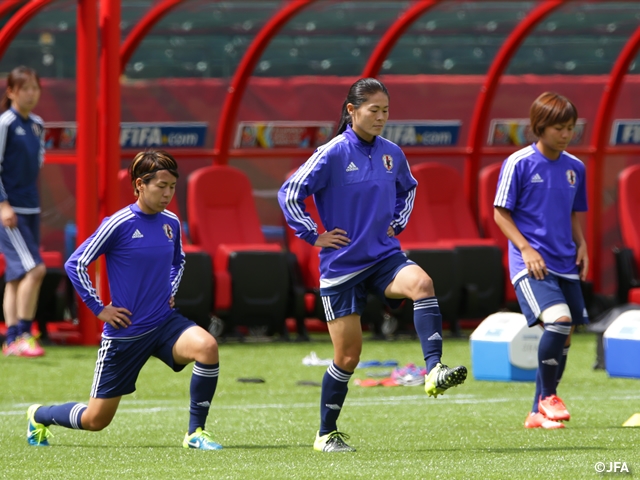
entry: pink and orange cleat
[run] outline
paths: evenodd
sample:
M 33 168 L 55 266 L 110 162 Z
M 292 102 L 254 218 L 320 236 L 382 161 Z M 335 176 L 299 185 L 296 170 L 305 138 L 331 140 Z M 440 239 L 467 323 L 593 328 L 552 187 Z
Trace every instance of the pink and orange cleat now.
M 565 428 L 564 424 L 549 419 L 539 412 L 530 412 L 525 421 L 524 427 L 529 429 L 533 428 L 554 429 L 558 429 Z
M 566 421 L 570 420 L 570 415 L 563 401 L 555 395 L 551 395 L 543 399 L 540 399 L 538 405 L 539 411 L 546 417 L 551 420 L 558 421 Z

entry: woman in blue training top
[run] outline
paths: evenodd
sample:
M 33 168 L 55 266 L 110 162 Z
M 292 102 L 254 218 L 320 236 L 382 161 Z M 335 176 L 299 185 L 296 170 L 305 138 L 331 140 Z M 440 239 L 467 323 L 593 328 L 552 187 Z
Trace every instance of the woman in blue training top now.
M 557 387 L 564 373 L 573 327 L 588 322 L 580 281 L 586 279 L 589 265 L 587 247 L 577 213 L 587 210 L 586 173 L 584 164 L 576 157 L 565 151 L 573 136 L 578 115 L 576 107 L 565 97 L 556 93 L 545 92 L 534 101 L 530 110 L 531 129 L 538 138 L 537 142 L 513 154 L 503 163 L 494 203 L 494 216 L 496 223 L 509 240 L 509 254 L 510 276 L 515 289 L 520 307 L 530 326 L 540 325 L 545 329 L 538 348 L 538 366 L 533 407 L 525 421 L 524 428 L 564 429 L 563 422 L 571 418 L 564 403 L 557 395 Z
M 48 446 L 49 426 L 53 424 L 69 428 L 99 431 L 107 427 L 115 415 L 122 396 L 134 392 L 139 372 L 150 357 L 154 355 L 178 373 L 190 362 L 195 361 L 190 386 L 190 413 L 189 428 L 182 447 L 216 451 L 223 447 L 213 441 L 204 426 L 217 385 L 219 366 L 217 342 L 210 334 L 174 309 L 174 300 L 184 268 L 185 256 L 182 250 L 180 224 L 177 216 L 166 209 L 174 194 L 178 176 L 178 167 L 174 158 L 165 151 L 146 151 L 136 155 L 128 169 L 137 202 L 104 219 L 100 226 L 71 256 L 64 265 L 68 275 L 83 301 L 99 319 L 105 322 L 88 405 L 77 403 L 49 406 L 32 405 L 28 410 L 28 441 L 30 445 Z M 112 303 L 105 306 L 97 295 L 87 271 L 89 264 L 105 253 Z
M 6 263 L 5 276 L 6 283 L 3 301 L 4 318 L 8 328 L 6 340 L 2 348 L 4 356 L 39 357 L 45 353 L 31 332 L 31 327 L 37 308 L 39 292 L 46 270 L 39 251 L 40 243 L 40 206 L 38 190 L 38 175 L 44 161 L 44 124 L 40 117 L 32 113 L 39 100 L 41 91 L 39 77 L 33 69 L 20 65 L 11 71 L 7 79 L 7 90 L 0 103 L 0 107 L 4 112 L 0 117 L 0 217 L 2 224 L 0 231 L 0 250 L 4 255 Z
M 315 451 L 355 451 L 344 440 L 349 436 L 337 430 L 337 420 L 348 391 L 347 384 L 359 361 L 362 348 L 361 318 L 368 292 L 374 293 L 390 305 L 398 306 L 405 297 L 414 301 L 414 323 L 421 343 L 428 372 L 425 381 L 425 390 L 429 395 L 437 396 L 449 388 L 464 382 L 467 372 L 464 366 L 450 368 L 440 363 L 442 352 L 442 319 L 431 278 L 418 266 L 403 254 L 396 236 L 406 227 L 412 209 L 417 183 L 411 174 L 407 160 L 398 146 L 380 136 L 389 114 L 389 95 L 385 86 L 374 78 L 363 78 L 353 84 L 343 105 L 337 136 L 318 149 L 280 188 L 278 199 L 287 221 L 298 237 L 320 248 L 320 292 L 334 349 L 334 358 L 323 378 L 321 398 L 321 424 L 314 443 Z M 325 231 L 318 234 L 318 227 L 305 211 L 304 201 L 310 194 L 314 197 Z

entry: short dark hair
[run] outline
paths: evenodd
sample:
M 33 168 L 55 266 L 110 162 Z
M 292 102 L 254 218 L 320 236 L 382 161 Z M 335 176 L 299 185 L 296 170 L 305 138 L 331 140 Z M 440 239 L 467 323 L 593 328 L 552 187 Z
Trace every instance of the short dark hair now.
M 532 132 L 539 138 L 546 128 L 556 124 L 561 124 L 573 120 L 575 125 L 578 117 L 578 113 L 574 104 L 567 98 L 554 92 L 545 92 L 538 97 L 533 103 L 530 110 L 530 122 Z
M 28 79 L 33 78 L 40 88 L 40 79 L 36 71 L 30 67 L 22 66 L 17 66 L 7 76 L 6 88 L 13 90 L 19 89 L 26 83 Z M 11 107 L 11 100 L 8 96 L 6 90 L 0 102 L 0 110 L 5 111 Z
M 357 109 L 365 102 L 367 101 L 369 97 L 378 92 L 383 92 L 389 99 L 389 94 L 384 84 L 375 78 L 362 78 L 358 80 L 351 86 L 342 108 L 341 116 L 336 135 L 343 133 L 346 129 L 348 124 L 352 124 L 352 119 L 347 109 L 347 105 L 350 103 Z
M 155 176 L 158 171 L 162 170 L 166 170 L 177 178 L 179 178 L 178 167 L 177 163 L 173 156 L 164 150 L 146 150 L 137 154 L 129 167 L 129 175 L 136 198 L 139 194 L 136 184 L 136 179 L 141 178 L 144 184 L 148 184 Z

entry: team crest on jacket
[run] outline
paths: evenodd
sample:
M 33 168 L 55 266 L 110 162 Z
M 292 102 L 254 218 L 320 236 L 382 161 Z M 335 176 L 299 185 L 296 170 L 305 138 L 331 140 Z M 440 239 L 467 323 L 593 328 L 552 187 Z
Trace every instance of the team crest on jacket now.
M 34 136 L 40 137 L 43 131 L 42 126 L 36 123 L 32 123 L 31 125 L 33 133 L 36 135 Z
M 171 240 L 173 239 L 173 232 L 172 227 L 168 224 L 164 224 L 163 227 L 163 229 L 167 237 Z
M 566 172 L 566 176 L 568 181 L 570 185 L 574 186 L 576 182 L 576 173 L 572 170 L 567 170 Z
M 391 155 L 386 154 L 382 156 L 382 160 L 385 167 L 388 171 L 391 171 L 393 167 L 393 159 Z

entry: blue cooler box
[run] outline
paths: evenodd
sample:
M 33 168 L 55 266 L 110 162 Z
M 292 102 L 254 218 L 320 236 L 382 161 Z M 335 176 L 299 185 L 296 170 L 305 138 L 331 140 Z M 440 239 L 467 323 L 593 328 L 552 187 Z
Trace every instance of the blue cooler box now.
M 500 312 L 488 316 L 471 335 L 470 340 L 472 371 L 474 379 L 479 380 L 502 381 L 535 381 L 538 362 L 538 347 L 543 331 L 540 327 L 529 328 L 524 315 L 511 312 Z
M 603 334 L 604 357 L 605 361 L 605 368 L 609 376 L 614 377 L 640 378 L 640 310 L 632 310 L 624 312 L 615 319 Z

